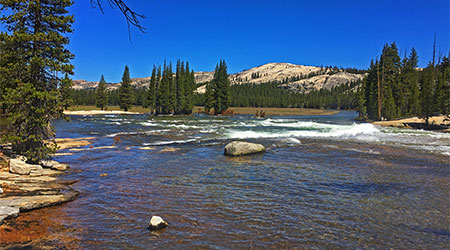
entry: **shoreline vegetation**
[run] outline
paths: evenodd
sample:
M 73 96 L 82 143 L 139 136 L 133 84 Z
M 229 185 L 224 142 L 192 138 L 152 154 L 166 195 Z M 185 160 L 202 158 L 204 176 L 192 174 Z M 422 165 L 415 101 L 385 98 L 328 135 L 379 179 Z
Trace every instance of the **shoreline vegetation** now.
M 239 115 L 254 115 L 258 112 L 264 112 L 266 116 L 277 115 L 283 116 L 296 115 L 302 116 L 307 115 L 331 115 L 339 113 L 339 110 L 316 109 L 302 108 L 275 108 L 259 107 L 261 108 L 253 107 L 230 107 L 229 110 L 231 110 L 232 114 Z M 129 109 L 129 111 L 121 111 L 119 106 L 110 106 L 106 107 L 106 110 L 101 111 L 98 107 L 91 105 L 80 105 L 76 106 L 71 106 L 68 110 L 64 111 L 64 114 L 69 115 L 91 115 L 114 114 L 141 114 L 150 113 L 150 108 L 143 108 L 138 106 L 134 106 Z M 195 106 L 192 113 L 205 113 L 204 108 L 199 106 Z

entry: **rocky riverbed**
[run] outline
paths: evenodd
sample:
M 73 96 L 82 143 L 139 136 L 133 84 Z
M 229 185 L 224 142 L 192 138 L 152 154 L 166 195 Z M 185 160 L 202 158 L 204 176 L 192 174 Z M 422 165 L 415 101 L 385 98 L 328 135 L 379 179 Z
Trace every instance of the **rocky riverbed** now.
M 64 182 L 59 180 L 57 176 L 63 174 L 68 167 L 68 165 L 53 161 L 43 161 L 36 165 L 26 163 L 26 158 L 22 156 L 6 155 L 2 147 L 0 154 L 0 226 L 5 220 L 19 216 L 20 213 L 35 209 L 59 204 L 73 200 L 80 194 L 69 186 L 74 182 Z

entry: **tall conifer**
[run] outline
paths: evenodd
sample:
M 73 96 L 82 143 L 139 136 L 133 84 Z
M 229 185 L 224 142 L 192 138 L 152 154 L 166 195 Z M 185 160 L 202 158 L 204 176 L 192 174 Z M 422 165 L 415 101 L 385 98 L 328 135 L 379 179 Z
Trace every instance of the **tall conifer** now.
M 101 78 L 96 90 L 96 106 L 100 108 L 102 110 L 107 106 L 108 102 L 108 93 L 106 87 L 106 82 L 103 75 L 101 75 Z
M 3 105 L 8 111 L 8 119 L 10 123 L 4 139 L 12 144 L 14 150 L 19 154 L 25 155 L 30 162 L 36 162 L 54 152 L 55 148 L 46 142 L 54 137 L 54 131 L 50 124 L 52 120 L 62 115 L 63 107 L 57 86 L 60 82 L 59 75 L 72 74 L 73 66 L 70 62 L 74 55 L 65 47 L 70 43 L 67 34 L 72 32 L 73 16 L 69 15 L 67 10 L 72 4 L 71 0 L 48 1 L 42 1 L 24 0 L 20 1 L 0 0 L 1 21 L 7 31 L 0 34 L 0 79 L 2 86 L 14 87 L 7 90 L 4 96 Z
M 122 77 L 122 81 L 120 86 L 119 89 L 119 107 L 125 111 L 128 111 L 132 106 L 134 103 L 133 88 L 131 85 L 131 80 L 128 66 L 125 66 L 124 72 Z

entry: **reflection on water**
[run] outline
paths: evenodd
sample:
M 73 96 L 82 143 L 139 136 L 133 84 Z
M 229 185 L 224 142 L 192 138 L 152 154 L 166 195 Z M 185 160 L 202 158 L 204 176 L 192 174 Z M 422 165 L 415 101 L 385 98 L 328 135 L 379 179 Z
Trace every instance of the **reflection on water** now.
M 49 229 L 48 234 L 54 238 L 70 235 L 75 240 L 62 242 L 69 248 L 110 248 L 114 249 L 133 248 L 139 249 L 158 248 L 216 248 L 220 249 L 255 248 L 419 248 L 447 249 L 450 243 L 449 222 L 449 135 L 430 132 L 379 128 L 368 124 L 353 124 L 354 113 L 344 112 L 337 115 L 309 117 L 273 117 L 265 120 L 244 116 L 225 118 L 209 118 L 204 116 L 150 118 L 144 115 L 118 116 L 72 117 L 72 123 L 57 122 L 58 137 L 78 137 L 97 136 L 94 147 L 111 145 L 115 136 L 121 137 L 117 148 L 80 151 L 71 156 L 62 156 L 57 159 L 69 163 L 73 171 L 64 178 L 81 180 L 73 186 L 83 193 L 76 201 L 52 209 L 64 214 L 56 219 L 59 225 L 64 225 L 64 230 L 57 226 Z M 236 158 L 223 157 L 223 148 L 226 143 L 237 138 L 263 143 L 268 149 L 266 153 Z M 151 215 L 160 215 L 169 222 L 169 227 L 157 232 L 147 231 L 146 226 Z M 148 146 L 152 150 L 140 150 Z

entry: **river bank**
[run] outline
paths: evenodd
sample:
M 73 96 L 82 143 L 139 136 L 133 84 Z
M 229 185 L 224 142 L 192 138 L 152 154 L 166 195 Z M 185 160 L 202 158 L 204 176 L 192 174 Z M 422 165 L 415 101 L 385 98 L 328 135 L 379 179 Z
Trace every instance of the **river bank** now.
M 372 122 L 372 124 L 385 127 L 395 127 L 399 128 L 418 129 L 433 130 L 443 132 L 450 133 L 450 121 L 444 114 L 439 116 L 434 116 L 429 118 L 429 125 L 426 125 L 425 120 L 421 118 L 415 117 L 389 121 L 380 121 Z
M 264 112 L 266 116 L 287 116 L 296 115 L 300 116 L 315 115 L 332 115 L 340 112 L 337 110 L 314 109 L 304 108 L 279 108 L 257 107 L 230 107 L 229 109 L 232 114 L 253 115 L 257 113 Z M 105 110 L 101 111 L 98 107 L 91 105 L 79 105 L 73 106 L 63 112 L 67 115 L 86 115 L 119 114 L 143 114 L 152 112 L 149 108 L 143 108 L 139 106 L 135 106 L 131 107 L 129 111 L 123 111 L 117 106 L 107 106 Z M 196 114 L 204 113 L 204 108 L 196 105 L 193 109 L 193 114 L 198 113 Z
M 25 163 L 26 158 L 22 156 L 16 157 L 12 156 L 8 156 L 1 152 L 0 155 L 1 162 L 0 175 L 0 226 L 5 220 L 19 216 L 19 213 L 26 212 L 34 209 L 56 205 L 73 200 L 80 194 L 69 186 L 73 183 L 71 182 L 62 182 L 56 177 L 62 174 L 67 170 L 68 166 L 55 161 L 43 161 L 39 164 L 29 164 Z
M 123 111 L 117 110 L 85 110 L 73 111 L 68 110 L 64 111 L 65 116 L 66 115 L 107 115 L 126 114 L 141 114 L 138 112 Z
M 40 216 L 35 213 L 26 213 L 33 210 L 59 205 L 74 200 L 79 196 L 80 192 L 70 186 L 78 181 L 66 181 L 60 178 L 69 168 L 69 166 L 53 160 L 40 161 L 40 164 L 25 164 L 26 158 L 22 156 L 12 155 L 8 146 L 1 145 L 0 152 L 0 242 L 9 246 L 29 242 L 39 241 L 47 234 L 46 229 L 52 224 L 50 215 L 44 216 Z M 89 145 L 93 138 L 80 138 L 78 139 L 57 139 L 56 142 L 59 146 L 60 150 Z M 39 221 L 36 226 L 36 221 Z

